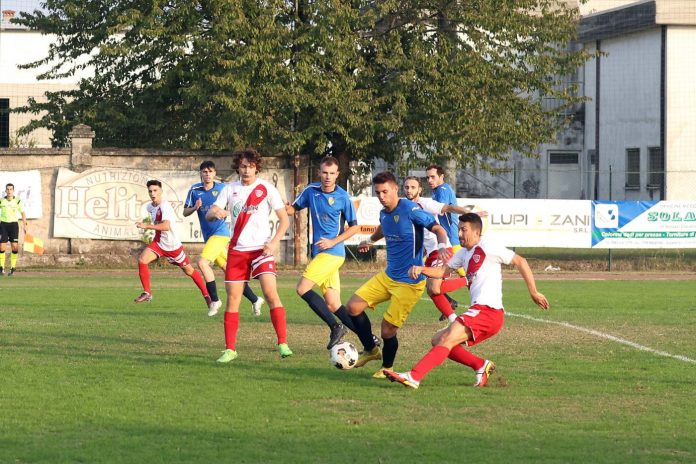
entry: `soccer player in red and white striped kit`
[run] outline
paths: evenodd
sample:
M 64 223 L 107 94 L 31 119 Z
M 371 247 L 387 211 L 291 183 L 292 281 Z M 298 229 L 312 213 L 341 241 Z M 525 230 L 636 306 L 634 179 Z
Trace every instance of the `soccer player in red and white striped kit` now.
M 399 373 L 391 371 L 384 371 L 387 378 L 414 389 L 418 388 L 421 381 L 429 371 L 438 366 L 448 358 L 473 369 L 475 373 L 475 387 L 484 387 L 495 368 L 494 362 L 476 356 L 465 348 L 475 345 L 497 334 L 502 327 L 504 320 L 504 311 L 502 297 L 502 275 L 501 264 L 512 264 L 517 268 L 526 285 L 532 300 L 541 308 L 545 310 L 549 309 L 549 303 L 546 297 L 537 291 L 534 277 L 526 259 L 491 239 L 481 239 L 482 223 L 481 219 L 477 214 L 467 213 L 459 217 L 459 237 L 462 247 L 443 267 L 434 267 L 412 266 L 409 272 L 412 279 L 424 274 L 431 278 L 441 278 L 460 268 L 465 268 L 471 297 L 471 304 L 466 312 L 460 315 L 448 327 L 437 332 L 432 339 L 433 348 L 408 372 Z
M 229 244 L 225 277 L 226 292 L 228 296 L 224 316 L 225 349 L 217 362 L 227 363 L 237 358 L 236 341 L 239 324 L 239 308 L 245 284 L 252 278 L 258 279 L 270 310 L 270 315 L 277 337 L 277 345 L 281 358 L 293 355 L 287 343 L 286 313 L 277 291 L 276 276 L 276 265 L 273 252 L 279 245 L 289 226 L 289 220 L 282 197 L 274 185 L 257 177 L 262 165 L 262 156 L 252 148 L 233 153 L 233 169 L 238 172 L 240 179 L 226 185 L 206 215 L 208 221 L 230 217 L 232 234 Z M 278 225 L 272 237 L 269 222 L 271 211 L 275 211 L 279 221 Z
M 150 273 L 148 265 L 160 257 L 165 257 L 172 264 L 177 266 L 196 283 L 208 306 L 212 303 L 203 278 L 199 272 L 191 265 L 180 241 L 173 230 L 173 225 L 177 219 L 174 210 L 169 202 L 162 198 L 163 193 L 162 184 L 159 180 L 151 179 L 146 183 L 151 201 L 147 206 L 147 210 L 151 218 L 151 223 L 137 222 L 136 227 L 145 230 L 155 230 L 154 240 L 141 252 L 138 261 L 140 279 L 143 287 L 143 293 L 133 301 L 137 303 L 150 302 L 152 298 L 150 283 Z

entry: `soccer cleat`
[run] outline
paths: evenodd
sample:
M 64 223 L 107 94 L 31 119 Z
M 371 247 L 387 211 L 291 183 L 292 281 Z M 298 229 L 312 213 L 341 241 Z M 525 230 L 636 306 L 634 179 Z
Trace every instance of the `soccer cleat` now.
M 495 370 L 495 365 L 492 361 L 486 360 L 482 368 L 476 371 L 476 382 L 473 387 L 478 387 L 480 388 L 485 387 L 488 382 L 489 378 Z
M 152 300 L 152 296 L 151 294 L 147 292 L 143 292 L 140 296 L 135 299 L 134 302 L 137 303 L 149 302 Z
M 386 371 L 390 371 L 393 369 L 391 368 L 382 367 L 376 371 L 372 376 L 372 378 L 379 379 L 383 379 L 387 378 L 385 373 Z
M 330 339 L 327 348 L 329 350 L 335 345 L 341 341 L 348 331 L 346 327 L 341 324 L 337 324 L 331 328 Z
M 253 315 L 258 318 L 261 314 L 261 309 L 265 301 L 263 298 L 259 297 L 255 303 L 252 303 L 252 309 Z
M 289 347 L 286 343 L 282 343 L 284 344 L 279 344 L 278 347 L 280 354 L 281 358 L 284 358 L 289 357 L 293 355 L 293 353 Z
M 221 363 L 227 363 L 232 361 L 238 357 L 238 353 L 235 350 L 227 349 L 222 352 L 223 353 L 216 361 L 216 362 Z
M 16 269 L 17 268 L 11 268 L 8 274 L 8 277 L 13 275 L 15 273 Z
M 380 347 L 382 342 L 380 338 L 373 334 L 373 340 L 375 344 L 376 347 Z
M 222 305 L 222 302 L 219 300 L 215 301 L 211 301 L 211 302 L 208 306 L 208 311 L 207 315 L 210 317 L 215 316 L 218 312 Z
M 380 348 L 376 346 L 369 352 L 360 352 L 359 356 L 354 366 L 356 368 L 362 367 L 367 363 L 374 360 L 382 360 L 382 354 Z
M 384 371 L 386 377 L 393 382 L 398 382 L 407 387 L 414 389 L 418 389 L 420 382 L 413 379 L 410 372 L 398 373 L 388 370 Z

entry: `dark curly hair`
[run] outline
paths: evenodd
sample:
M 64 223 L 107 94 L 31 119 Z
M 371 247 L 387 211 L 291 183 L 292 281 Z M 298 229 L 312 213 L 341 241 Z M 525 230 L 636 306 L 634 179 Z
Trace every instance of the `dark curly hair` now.
M 246 148 L 246 149 L 238 151 L 232 154 L 233 158 L 232 167 L 234 171 L 238 172 L 242 159 L 246 159 L 250 164 L 254 164 L 257 172 L 260 172 L 262 168 L 262 155 L 252 148 Z

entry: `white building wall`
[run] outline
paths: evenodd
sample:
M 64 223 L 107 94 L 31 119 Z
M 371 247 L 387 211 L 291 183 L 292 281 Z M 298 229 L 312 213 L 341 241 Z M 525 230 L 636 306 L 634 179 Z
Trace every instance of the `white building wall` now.
M 665 138 L 666 151 L 665 168 L 666 197 L 670 200 L 696 200 L 696 191 L 693 186 L 696 178 L 696 80 L 693 75 L 696 68 L 696 27 L 669 26 L 667 30 L 666 85 L 666 105 Z
M 648 147 L 660 146 L 660 80 L 661 28 L 654 28 L 649 30 L 601 41 L 601 50 L 605 55 L 600 57 L 600 109 L 599 186 L 598 199 L 629 200 L 651 198 L 647 188 L 647 157 Z M 639 148 L 641 160 L 641 186 L 639 190 L 627 190 L 625 186 L 626 148 Z M 591 103 L 587 108 L 586 140 L 588 148 L 594 148 L 595 106 Z M 589 62 L 586 68 L 586 92 L 595 101 L 595 62 Z M 611 193 L 609 190 L 611 168 Z

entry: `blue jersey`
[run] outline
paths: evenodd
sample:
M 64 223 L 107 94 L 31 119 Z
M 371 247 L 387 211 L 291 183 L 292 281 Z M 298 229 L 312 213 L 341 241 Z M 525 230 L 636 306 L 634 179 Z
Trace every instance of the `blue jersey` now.
M 338 256 L 345 256 L 345 246 L 343 242 L 320 252 L 316 244 L 322 238 L 334 239 L 343 232 L 345 222 L 350 226 L 357 225 L 355 208 L 347 192 L 337 185 L 331 193 L 322 191 L 320 183 L 311 183 L 295 199 L 292 206 L 297 210 L 309 208 L 312 224 L 312 258 L 322 252 Z
M 447 213 L 438 215 L 439 224 L 446 230 L 451 244 L 454 245 L 461 243 L 458 236 L 458 215 L 453 213 Z M 444 204 L 453 205 L 457 205 L 457 198 L 451 186 L 446 182 L 432 190 L 432 197 L 434 200 Z
M 226 219 L 217 219 L 213 221 L 208 221 L 205 216 L 218 197 L 225 185 L 215 181 L 213 187 L 209 190 L 205 191 L 202 183 L 197 183 L 192 186 L 187 195 L 184 207 L 189 208 L 194 207 L 198 199 L 202 199 L 202 206 L 196 211 L 199 219 L 200 225 L 204 240 L 205 242 L 212 236 L 221 236 L 230 237 L 230 229 Z
M 408 271 L 412 265 L 423 266 L 423 255 L 424 229 L 431 230 L 433 226 L 437 224 L 433 215 L 425 211 L 416 203 L 406 199 L 400 199 L 396 208 L 389 213 L 384 208 L 380 212 L 380 224 L 386 241 L 387 259 L 386 274 L 395 281 L 413 284 L 426 278 L 422 275 L 415 279 L 409 278 Z

